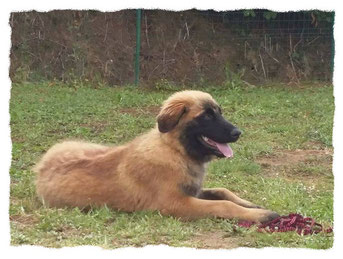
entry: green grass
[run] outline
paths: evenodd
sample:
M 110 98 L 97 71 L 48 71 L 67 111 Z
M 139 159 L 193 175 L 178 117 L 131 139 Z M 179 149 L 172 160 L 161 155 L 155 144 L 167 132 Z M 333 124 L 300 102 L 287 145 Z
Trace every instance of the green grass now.
M 130 140 L 154 126 L 157 107 L 173 92 L 165 90 L 160 91 L 128 87 L 91 89 L 87 88 L 76 89 L 45 83 L 25 83 L 12 85 L 10 107 L 12 147 L 12 156 L 10 196 L 11 245 L 31 244 L 54 247 L 85 245 L 93 245 L 109 248 L 129 246 L 143 246 L 149 244 L 167 244 L 172 246 L 213 247 L 213 242 L 224 248 L 241 246 L 258 247 L 272 246 L 281 247 L 302 247 L 324 249 L 332 247 L 334 235 L 322 233 L 311 236 L 301 236 L 294 233 L 279 233 L 269 234 L 256 232 L 254 228 L 250 229 L 243 229 L 236 226 L 235 221 L 218 219 L 203 219 L 191 222 L 184 222 L 171 217 L 163 217 L 157 212 L 124 213 L 104 208 L 83 212 L 77 209 L 54 209 L 44 207 L 35 195 L 34 174 L 30 169 L 43 153 L 56 142 L 65 139 L 81 139 L 99 143 L 121 144 Z M 236 157 L 230 160 L 215 160 L 210 165 L 205 183 L 205 187 L 225 187 L 235 192 L 242 197 L 283 214 L 298 212 L 314 218 L 326 226 L 333 225 L 333 179 L 331 161 L 331 156 L 323 152 L 328 150 L 332 152 L 332 135 L 334 104 L 333 99 L 333 88 L 329 86 L 315 86 L 293 87 L 279 85 L 228 89 L 224 87 L 202 89 L 211 93 L 222 107 L 226 117 L 242 129 L 243 137 L 232 146 Z M 295 150 L 322 150 L 324 155 L 316 157 L 312 156 L 296 162 L 286 160 L 280 165 L 258 163 L 261 158 L 268 160 L 285 151 L 290 152 Z M 206 243 L 210 239 L 216 239 L 211 243 Z

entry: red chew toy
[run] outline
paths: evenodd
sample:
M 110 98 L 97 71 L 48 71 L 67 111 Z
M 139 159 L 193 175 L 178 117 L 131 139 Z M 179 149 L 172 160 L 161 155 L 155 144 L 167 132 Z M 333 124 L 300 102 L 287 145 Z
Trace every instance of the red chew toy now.
M 295 231 L 299 234 L 307 235 L 310 234 L 316 234 L 322 231 L 326 233 L 330 233 L 333 231 L 332 227 L 325 229 L 324 230 L 322 224 L 316 223 L 314 219 L 308 217 L 304 218 L 301 214 L 292 213 L 287 216 L 281 216 L 269 222 L 258 225 L 258 231 L 261 232 L 264 230 L 271 233 L 274 232 L 280 232 Z M 247 228 L 251 227 L 255 223 L 248 221 L 239 221 L 238 226 Z

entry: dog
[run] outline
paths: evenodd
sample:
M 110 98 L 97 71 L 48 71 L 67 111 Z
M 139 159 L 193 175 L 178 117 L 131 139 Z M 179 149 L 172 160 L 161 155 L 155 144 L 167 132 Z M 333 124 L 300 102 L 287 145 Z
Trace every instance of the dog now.
M 130 212 L 145 210 L 159 211 L 163 215 L 168 215 L 185 220 L 209 217 L 244 220 L 263 223 L 278 217 L 277 213 L 260 207 L 250 202 L 240 198 L 225 188 L 202 188 L 207 163 L 215 158 L 232 157 L 234 153 L 228 143 L 237 141 L 241 135 L 241 131 L 222 116 L 221 108 L 210 94 L 200 91 L 189 90 L 174 93 L 163 104 L 157 117 L 156 126 L 148 132 L 123 145 L 114 147 L 74 141 L 66 141 L 55 145 L 43 156 L 33 170 L 37 173 L 36 184 L 37 194 L 46 206 L 57 207 L 77 207 L 81 208 L 105 206 L 118 210 Z

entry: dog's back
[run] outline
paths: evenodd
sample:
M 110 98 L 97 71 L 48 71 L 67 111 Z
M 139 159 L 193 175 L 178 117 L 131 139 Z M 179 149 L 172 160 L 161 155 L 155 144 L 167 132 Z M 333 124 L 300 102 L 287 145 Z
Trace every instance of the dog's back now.
M 36 186 L 38 194 L 47 205 L 57 207 L 72 206 L 85 207 L 89 205 L 101 205 L 107 202 L 109 190 L 109 181 L 115 181 L 116 175 L 113 174 L 123 153 L 122 151 L 124 147 L 119 147 L 113 148 L 96 144 L 72 141 L 67 141 L 55 145 L 43 156 L 39 163 L 35 166 L 34 170 L 37 174 Z
M 106 205 L 110 207 L 126 211 L 131 211 L 157 208 L 166 190 L 175 187 L 173 183 L 182 181 L 181 177 L 185 177 L 183 159 L 170 148 L 169 144 L 163 142 L 156 128 L 138 137 L 125 145 L 114 147 L 110 147 L 89 143 L 68 141 L 57 144 L 48 150 L 33 170 L 37 173 L 36 187 L 38 195 L 46 205 L 56 207 L 82 207 Z

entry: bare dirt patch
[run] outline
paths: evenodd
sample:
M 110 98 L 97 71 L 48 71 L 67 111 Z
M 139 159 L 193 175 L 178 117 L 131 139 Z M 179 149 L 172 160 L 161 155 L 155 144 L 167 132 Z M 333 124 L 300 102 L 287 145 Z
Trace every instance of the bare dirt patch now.
M 109 122 L 107 121 L 92 121 L 94 122 L 90 122 L 79 124 L 80 127 L 85 127 L 90 129 L 92 133 L 100 133 L 104 131 L 105 129 L 109 124 Z
M 326 148 L 327 149 L 316 150 L 312 149 L 304 150 L 299 149 L 295 150 L 280 150 L 269 156 L 260 157 L 255 161 L 261 165 L 264 175 L 268 177 L 277 177 L 282 176 L 286 179 L 292 180 L 303 180 L 312 181 L 315 179 L 320 179 L 323 177 L 332 177 L 332 164 L 333 150 Z
M 22 137 L 16 137 L 12 136 L 12 142 L 15 143 L 24 143 L 25 141 L 26 140 Z
M 299 149 L 295 150 L 282 150 L 277 152 L 273 155 L 259 158 L 256 162 L 257 162 L 263 166 L 278 166 L 293 165 L 302 162 L 312 161 L 317 158 L 326 159 L 330 157 L 332 157 L 333 152 L 331 149 L 317 150 L 302 150 Z
M 220 231 L 216 231 L 218 232 L 210 232 L 198 234 L 194 237 L 193 237 L 191 241 L 197 248 L 214 249 L 231 249 L 236 248 L 241 246 L 242 241 L 241 237 L 234 237 L 228 236 L 226 232 Z
M 145 107 L 137 107 L 123 108 L 119 110 L 120 113 L 124 113 L 132 115 L 144 115 L 153 116 L 157 116 L 160 110 L 160 106 L 149 106 Z
M 35 217 L 32 215 L 13 215 L 11 216 L 10 217 L 10 221 L 18 223 L 21 225 L 30 225 L 30 226 L 39 222 L 39 220 Z

